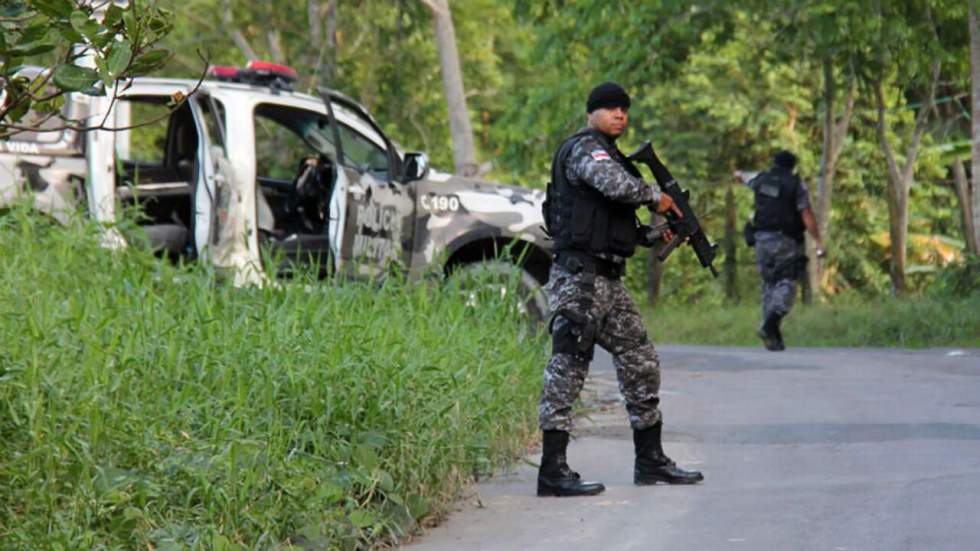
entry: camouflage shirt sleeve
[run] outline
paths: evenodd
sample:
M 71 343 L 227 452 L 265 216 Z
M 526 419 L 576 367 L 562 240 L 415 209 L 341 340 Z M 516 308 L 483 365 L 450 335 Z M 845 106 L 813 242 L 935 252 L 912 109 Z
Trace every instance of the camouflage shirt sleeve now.
M 810 203 L 807 183 L 802 179 L 800 179 L 800 184 L 797 189 L 795 201 L 797 210 L 802 211 L 811 207 Z
M 565 163 L 566 175 L 570 181 L 579 181 L 594 188 L 610 200 L 623 203 L 636 204 L 646 204 L 660 202 L 660 191 L 628 173 L 620 164 L 616 162 L 595 138 L 587 135 L 580 139 L 573 147 Z

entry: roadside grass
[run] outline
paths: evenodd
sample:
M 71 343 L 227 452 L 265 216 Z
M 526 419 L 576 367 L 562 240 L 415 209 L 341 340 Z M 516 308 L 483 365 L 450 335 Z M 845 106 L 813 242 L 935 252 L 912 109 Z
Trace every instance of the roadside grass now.
M 890 347 L 913 348 L 936 347 L 980 347 L 980 292 L 966 297 L 934 297 L 926 296 L 903 299 L 884 297 L 864 299 L 853 296 L 836 298 L 832 303 L 807 306 L 798 303 L 783 324 L 783 334 L 788 346 L 835 347 Z M 756 334 L 761 315 L 758 304 L 741 303 L 737 305 L 708 306 L 669 304 L 644 312 L 648 328 L 655 343 L 749 346 L 762 346 Z
M 0 535 L 4 549 L 349 549 L 369 547 L 400 539 L 428 518 L 437 517 L 473 478 L 518 457 L 533 433 L 546 342 L 524 330 L 508 305 L 492 292 L 467 300 L 442 283 L 412 286 L 393 279 L 381 284 L 315 283 L 298 278 L 275 287 L 234 289 L 200 267 L 175 267 L 137 249 L 111 252 L 98 246 L 93 227 L 81 222 L 62 228 L 15 210 L 0 218 Z

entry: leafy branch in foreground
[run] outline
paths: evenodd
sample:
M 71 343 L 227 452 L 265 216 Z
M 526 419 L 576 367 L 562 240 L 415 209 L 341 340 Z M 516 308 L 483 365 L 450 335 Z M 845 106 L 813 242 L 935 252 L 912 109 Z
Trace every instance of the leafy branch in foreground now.
M 151 72 L 163 66 L 171 56 L 171 51 L 155 45 L 173 29 L 171 12 L 157 6 L 154 1 L 122 4 L 109 0 L 15 0 L 0 9 L 0 139 L 22 131 L 52 131 L 67 128 L 78 130 L 106 129 L 104 120 L 95 124 L 69 119 L 62 111 L 65 94 L 72 91 L 101 96 L 111 89 L 114 100 L 123 87 L 116 84 Z M 41 69 L 25 66 L 29 61 L 46 60 Z

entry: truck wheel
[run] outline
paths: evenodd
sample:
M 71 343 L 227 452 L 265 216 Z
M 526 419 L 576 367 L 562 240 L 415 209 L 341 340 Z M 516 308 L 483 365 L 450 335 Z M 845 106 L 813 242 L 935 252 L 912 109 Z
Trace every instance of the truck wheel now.
M 516 286 L 516 294 L 513 298 L 514 308 L 520 315 L 535 323 L 543 322 L 548 314 L 547 298 L 541 285 L 528 271 L 517 265 L 503 260 L 487 260 L 458 266 L 453 272 L 451 276 L 467 294 L 467 301 L 474 305 L 478 304 L 480 291 L 488 291 L 505 296 Z

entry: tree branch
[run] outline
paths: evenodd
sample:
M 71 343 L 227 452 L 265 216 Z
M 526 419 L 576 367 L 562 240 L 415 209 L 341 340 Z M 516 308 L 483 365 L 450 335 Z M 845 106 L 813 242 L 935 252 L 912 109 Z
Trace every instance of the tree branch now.
M 29 15 L 25 16 L 6 17 L 0 16 L 0 22 L 9 23 L 23 23 L 33 19 L 36 15 Z
M 884 152 L 889 173 L 893 182 L 899 182 L 900 174 L 891 144 L 887 135 L 885 121 L 885 106 L 884 97 L 881 80 L 876 80 L 872 84 L 876 102 L 877 119 L 876 124 L 877 133 Z
M 283 64 L 285 57 L 283 53 L 280 34 L 278 30 L 274 29 L 267 32 L 267 39 L 274 63 Z
M 439 15 L 443 13 L 441 8 L 432 0 L 420 0 L 421 3 L 432 12 L 433 15 Z
M 831 154 L 832 164 L 836 164 L 842 149 L 843 145 L 853 114 L 856 96 L 857 84 L 854 74 L 850 73 L 848 79 L 848 94 L 845 101 L 845 108 L 843 113 L 834 126 L 833 131 L 834 136 Z
M 225 30 L 236 45 L 249 60 L 258 59 L 258 56 L 242 32 L 233 26 L 232 12 L 230 4 L 230 0 L 222 0 L 222 19 Z
M 118 98 L 115 89 L 111 104 L 101 123 L 96 126 L 89 126 L 82 124 L 72 124 L 68 123 L 57 127 L 45 128 L 44 129 L 33 126 L 14 124 L 0 124 L 0 137 L 7 137 L 6 131 L 11 130 L 39 133 L 60 132 L 67 130 L 71 130 L 79 132 L 85 132 L 99 130 L 113 132 L 123 131 L 147 126 L 161 121 L 168 118 L 199 90 L 207 74 L 207 70 L 210 64 L 208 59 L 199 52 L 197 53 L 204 63 L 204 68 L 193 88 L 178 101 L 172 108 L 158 116 L 142 122 L 122 127 L 105 127 L 112 106 Z M 42 119 L 42 124 L 57 114 L 53 113 Z M 63 122 L 68 120 L 57 115 Z
M 319 20 L 320 5 L 314 0 L 308 0 L 307 7 L 307 15 L 308 19 L 310 43 L 315 47 L 321 44 L 322 34 L 322 26 Z
M 921 138 L 925 131 L 930 112 L 934 103 L 937 86 L 941 68 L 941 61 L 937 59 L 932 65 L 932 69 L 930 73 L 931 77 L 926 99 L 916 116 L 915 125 L 913 131 L 911 140 L 906 157 L 906 162 L 902 174 L 903 182 L 907 182 L 911 179 L 913 172 L 918 149 L 921 142 Z

